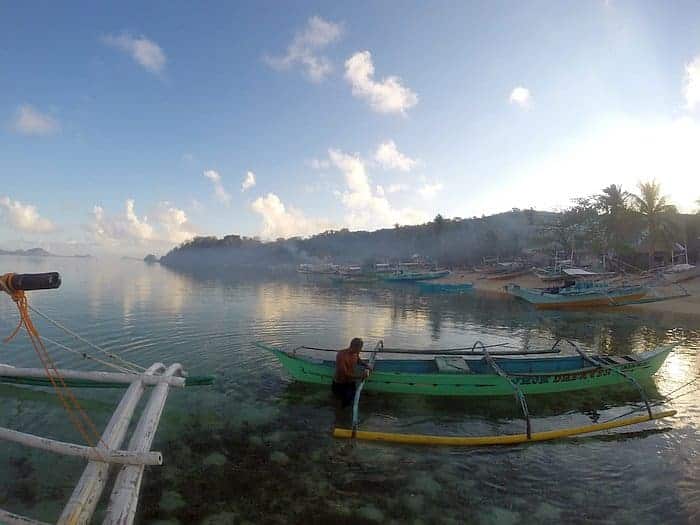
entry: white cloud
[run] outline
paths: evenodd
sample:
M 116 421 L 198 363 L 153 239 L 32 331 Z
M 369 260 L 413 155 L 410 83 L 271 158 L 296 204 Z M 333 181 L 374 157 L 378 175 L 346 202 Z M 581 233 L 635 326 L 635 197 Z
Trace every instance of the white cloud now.
M 509 100 L 511 104 L 515 104 L 523 108 L 530 108 L 532 98 L 529 89 L 521 86 L 516 86 L 512 91 L 509 96 Z
M 386 191 L 391 194 L 392 193 L 394 193 L 406 191 L 409 189 L 409 186 L 405 184 L 399 183 L 394 183 L 396 184 L 391 184 L 387 187 Z
M 312 169 L 317 170 L 322 170 L 330 168 L 330 162 L 326 159 L 318 159 L 314 158 L 307 161 L 307 163 Z
M 700 105 L 700 55 L 693 59 L 690 63 L 685 66 L 685 75 L 683 92 L 686 102 L 686 109 L 693 110 Z
M 345 77 L 352 86 L 352 93 L 357 97 L 366 99 L 374 110 L 380 113 L 399 113 L 403 114 L 418 103 L 418 96 L 408 88 L 401 84 L 401 79 L 395 76 L 390 76 L 378 81 L 373 80 L 375 71 L 370 51 L 357 52 L 345 62 Z
M 431 199 L 435 197 L 439 191 L 443 189 L 443 183 L 426 183 L 417 190 L 420 196 L 426 199 Z
M 397 209 L 392 206 L 385 196 L 383 188 L 379 187 L 372 191 L 371 183 L 366 170 L 365 162 L 358 156 L 345 153 L 334 149 L 329 149 L 330 162 L 344 174 L 346 190 L 338 194 L 345 208 L 346 212 L 345 222 L 347 226 L 353 229 L 372 229 L 390 226 L 395 223 L 412 224 L 423 222 L 427 220 L 427 214 L 413 209 Z
M 288 69 L 298 63 L 305 71 L 309 79 L 315 82 L 320 82 L 329 75 L 332 70 L 332 64 L 327 57 L 318 55 L 318 52 L 339 39 L 343 32 L 342 26 L 314 15 L 308 21 L 303 31 L 297 32 L 294 38 L 288 47 L 285 55 L 278 57 L 265 57 L 266 62 L 273 67 L 279 69 Z
M 52 117 L 42 113 L 32 106 L 24 104 L 17 109 L 13 125 L 13 129 L 18 133 L 26 135 L 46 136 L 57 132 L 60 128 L 58 121 Z
M 309 219 L 301 211 L 294 208 L 285 206 L 276 194 L 269 192 L 266 196 L 257 198 L 251 205 L 252 210 L 263 218 L 262 236 L 269 239 L 274 239 L 279 237 L 308 236 L 330 228 L 330 223 L 322 219 Z
M 395 169 L 400 171 L 409 172 L 416 166 L 417 162 L 416 160 L 409 157 L 398 151 L 396 144 L 392 139 L 379 145 L 374 156 L 374 160 L 383 168 L 388 170 Z
M 216 198 L 222 203 L 229 206 L 231 200 L 231 196 L 225 189 L 222 184 L 220 174 L 214 170 L 206 170 L 203 174 L 203 176 L 211 181 L 214 187 L 215 193 Z
M 184 241 L 192 238 L 197 235 L 197 230 L 190 222 L 184 210 L 176 208 L 166 201 L 159 204 L 156 216 L 159 226 L 162 239 L 179 244 Z
M 245 178 L 242 183 L 241 186 L 241 191 L 245 191 L 255 186 L 256 184 L 256 179 L 254 173 L 250 171 L 248 171 Z
M 13 228 L 21 232 L 28 233 L 48 233 L 56 230 L 55 225 L 49 220 L 40 216 L 35 206 L 10 199 L 8 196 L 0 197 L 0 209 L 7 223 Z
M 149 72 L 159 74 L 164 70 L 166 62 L 166 57 L 161 47 L 156 43 L 143 36 L 135 37 L 126 33 L 119 35 L 107 35 L 102 38 L 102 42 L 109 46 L 129 54 L 134 60 Z
M 98 244 L 120 247 L 127 245 L 146 245 L 179 243 L 193 237 L 197 234 L 195 228 L 189 221 L 185 212 L 173 206 L 167 202 L 161 202 L 156 207 L 152 222 L 147 216 L 139 217 L 135 210 L 135 202 L 132 198 L 125 201 L 123 214 L 108 216 L 100 205 L 94 205 L 92 212 L 92 221 L 88 226 L 88 230 Z

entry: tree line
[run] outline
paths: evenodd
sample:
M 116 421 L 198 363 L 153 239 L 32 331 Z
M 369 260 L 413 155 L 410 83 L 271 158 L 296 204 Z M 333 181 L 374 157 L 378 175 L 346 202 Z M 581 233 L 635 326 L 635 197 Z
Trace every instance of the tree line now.
M 331 262 L 342 264 L 363 264 L 404 261 L 418 254 L 443 266 L 464 267 L 480 263 L 483 258 L 496 256 L 504 259 L 546 257 L 557 250 L 606 256 L 607 260 L 639 265 L 643 256 L 645 266 L 654 267 L 658 253 L 670 254 L 677 243 L 686 246 L 694 253 L 698 250 L 698 237 L 700 233 L 700 215 L 683 215 L 668 200 L 657 181 L 640 183 L 636 193 L 626 191 L 619 185 L 611 184 L 596 195 L 574 199 L 572 206 L 560 212 L 512 209 L 508 212 L 488 216 L 465 218 L 446 218 L 439 214 L 430 222 L 418 225 L 399 225 L 374 231 L 329 230 L 307 238 L 295 237 L 266 242 L 257 238 L 237 235 L 196 237 L 177 246 L 160 259 L 162 264 L 185 269 L 208 269 L 292 270 L 300 263 Z

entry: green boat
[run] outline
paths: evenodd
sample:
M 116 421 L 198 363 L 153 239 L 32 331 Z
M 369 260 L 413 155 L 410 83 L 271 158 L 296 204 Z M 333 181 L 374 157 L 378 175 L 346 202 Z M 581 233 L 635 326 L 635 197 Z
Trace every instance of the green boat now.
M 365 386 L 366 391 L 442 396 L 513 396 L 515 384 L 523 394 L 551 394 L 598 387 L 621 385 L 626 383 L 647 380 L 658 370 L 674 346 L 669 344 L 644 353 L 620 356 L 607 355 L 589 356 L 581 352 L 577 355 L 530 356 L 523 352 L 516 356 L 475 351 L 458 354 L 451 352 L 410 352 L 415 355 L 409 359 L 376 359 L 374 369 Z M 256 346 L 273 353 L 295 380 L 330 386 L 334 373 L 335 359 L 321 359 L 300 354 L 299 349 L 286 350 L 258 342 Z M 385 349 L 381 353 L 398 353 Z

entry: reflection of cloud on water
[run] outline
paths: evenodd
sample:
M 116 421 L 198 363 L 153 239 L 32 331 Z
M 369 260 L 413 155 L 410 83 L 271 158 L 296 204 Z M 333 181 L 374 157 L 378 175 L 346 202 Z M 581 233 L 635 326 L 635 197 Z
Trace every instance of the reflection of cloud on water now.
M 168 271 L 159 266 L 149 266 L 139 261 L 120 261 L 98 260 L 99 270 L 87 272 L 85 285 L 89 312 L 94 317 L 99 317 L 100 313 L 112 305 L 121 308 L 122 320 L 128 322 L 137 310 L 147 308 L 174 314 L 181 313 L 193 282 L 183 275 Z

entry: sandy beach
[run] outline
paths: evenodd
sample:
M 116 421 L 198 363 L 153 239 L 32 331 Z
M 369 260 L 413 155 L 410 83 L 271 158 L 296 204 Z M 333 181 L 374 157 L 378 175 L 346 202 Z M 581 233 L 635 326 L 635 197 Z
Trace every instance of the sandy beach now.
M 700 317 L 700 277 L 679 284 L 690 296 L 649 303 L 625 306 L 624 310 L 660 314 L 673 314 L 688 316 Z M 489 293 L 509 296 L 504 290 L 504 286 L 509 283 L 515 283 L 527 288 L 542 288 L 549 285 L 530 273 L 506 279 L 486 279 L 484 274 L 465 271 L 454 271 L 450 276 L 438 282 L 462 283 L 472 282 L 475 290 L 481 293 Z M 681 289 L 674 285 L 672 293 L 682 293 Z

